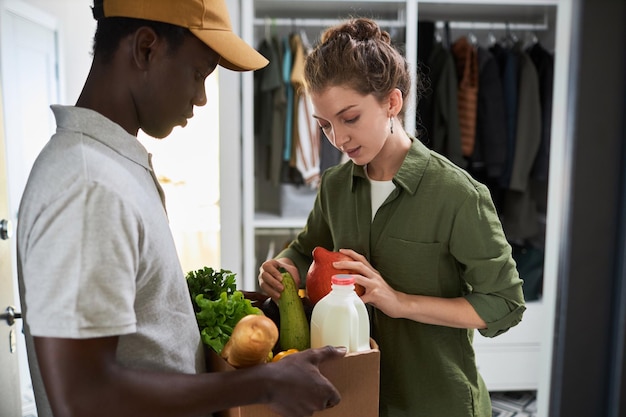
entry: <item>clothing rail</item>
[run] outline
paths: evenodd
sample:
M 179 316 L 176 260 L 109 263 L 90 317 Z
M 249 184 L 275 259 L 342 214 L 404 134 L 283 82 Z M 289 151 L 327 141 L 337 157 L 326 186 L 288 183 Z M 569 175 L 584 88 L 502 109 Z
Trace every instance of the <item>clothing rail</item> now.
M 543 22 L 539 23 L 524 23 L 518 22 L 514 23 L 506 22 L 482 22 L 460 21 L 448 21 L 449 27 L 451 29 L 474 30 L 500 30 L 523 31 L 544 31 L 549 29 L 548 20 L 547 16 L 544 16 Z M 435 24 L 436 29 L 444 29 L 446 21 L 436 21 Z
M 321 19 L 299 18 L 254 18 L 254 26 L 261 26 L 298 27 L 318 27 L 323 28 L 333 26 L 347 20 L 345 19 L 327 19 L 319 18 Z M 392 20 L 376 19 L 377 23 L 381 26 L 386 27 L 392 27 L 403 28 L 407 25 L 405 19 Z

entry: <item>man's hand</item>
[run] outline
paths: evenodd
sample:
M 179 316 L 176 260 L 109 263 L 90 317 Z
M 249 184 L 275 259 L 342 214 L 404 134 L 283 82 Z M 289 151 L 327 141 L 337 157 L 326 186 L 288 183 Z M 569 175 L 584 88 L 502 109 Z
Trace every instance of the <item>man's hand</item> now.
M 285 417 L 302 416 L 309 416 L 318 411 L 337 405 L 341 399 L 339 393 L 335 388 L 319 371 L 318 367 L 321 362 L 328 360 L 335 360 L 344 356 L 346 352 L 345 348 L 325 347 L 307 350 L 287 356 L 277 362 L 266 366 L 274 368 L 272 372 L 273 376 L 271 384 L 272 388 L 272 399 L 269 405 L 275 412 Z

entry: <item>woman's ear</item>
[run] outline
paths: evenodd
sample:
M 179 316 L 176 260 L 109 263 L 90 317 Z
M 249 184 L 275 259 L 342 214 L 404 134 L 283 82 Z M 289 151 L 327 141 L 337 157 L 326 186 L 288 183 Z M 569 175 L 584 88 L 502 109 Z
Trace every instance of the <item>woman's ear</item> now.
M 397 87 L 391 91 L 388 97 L 388 103 L 390 116 L 395 116 L 402 111 L 403 103 L 403 99 L 401 91 Z

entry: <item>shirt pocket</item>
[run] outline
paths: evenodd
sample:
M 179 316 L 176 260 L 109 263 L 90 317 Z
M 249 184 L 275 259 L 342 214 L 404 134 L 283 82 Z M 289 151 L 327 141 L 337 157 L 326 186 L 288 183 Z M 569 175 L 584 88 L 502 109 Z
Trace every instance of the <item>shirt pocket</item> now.
M 387 237 L 381 244 L 377 251 L 377 255 L 373 259 L 375 267 L 393 288 L 404 293 L 437 296 L 441 295 L 441 287 L 439 277 L 439 265 L 441 253 L 441 243 L 436 242 L 430 243 L 416 242 L 394 237 Z

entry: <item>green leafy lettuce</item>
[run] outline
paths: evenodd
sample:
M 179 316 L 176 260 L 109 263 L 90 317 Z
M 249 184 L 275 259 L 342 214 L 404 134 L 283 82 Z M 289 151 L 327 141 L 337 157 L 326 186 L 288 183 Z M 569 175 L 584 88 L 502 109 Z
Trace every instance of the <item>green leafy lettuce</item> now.
M 204 343 L 209 346 L 219 354 L 232 334 L 233 329 L 240 319 L 249 314 L 261 314 L 261 309 L 252 306 L 250 300 L 246 299 L 241 291 L 235 291 L 232 295 L 222 292 L 217 300 L 208 300 L 201 294 L 197 296 L 196 302 L 200 307 L 201 311 L 196 314 L 197 319 L 201 332 L 201 336 Z
M 216 270 L 206 267 L 200 270 L 189 272 L 186 277 L 203 343 L 210 347 L 219 354 L 230 337 L 235 326 L 242 317 L 251 314 L 262 314 L 260 309 L 252 306 L 251 301 L 245 298 L 241 291 L 236 290 L 235 274 L 227 270 Z
M 203 294 L 208 299 L 214 300 L 220 297 L 221 292 L 225 292 L 231 296 L 236 290 L 236 275 L 231 271 L 222 269 L 218 270 L 205 266 L 204 268 L 188 272 L 186 278 L 192 301 L 197 313 L 200 309 L 194 301 L 199 294 Z

